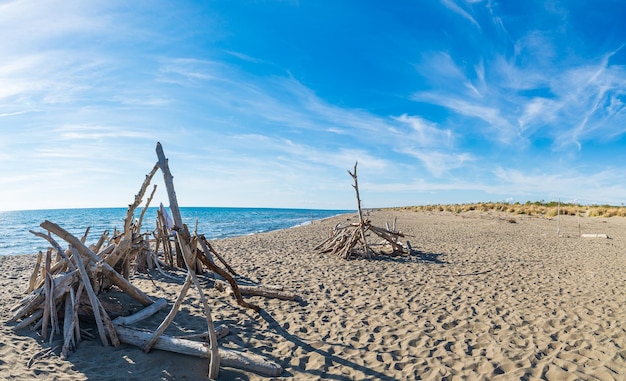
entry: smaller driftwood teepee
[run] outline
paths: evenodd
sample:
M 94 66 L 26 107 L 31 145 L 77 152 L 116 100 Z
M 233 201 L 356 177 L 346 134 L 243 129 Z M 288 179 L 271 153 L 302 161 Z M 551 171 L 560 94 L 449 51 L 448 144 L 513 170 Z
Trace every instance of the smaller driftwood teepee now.
M 407 236 L 401 232 L 395 229 L 395 221 L 392 227 L 387 224 L 386 229 L 373 225 L 369 219 L 364 218 L 361 206 L 361 202 L 359 193 L 357 175 L 357 163 L 355 163 L 353 172 L 348 171 L 354 182 L 353 187 L 356 193 L 359 222 L 344 225 L 338 224 L 332 230 L 328 238 L 318 245 L 315 249 L 321 253 L 331 253 L 346 259 L 355 258 L 371 258 L 377 255 L 399 256 L 404 255 L 409 255 L 412 251 L 409 241 L 406 242 L 406 248 L 398 240 Z M 379 237 L 381 241 L 375 244 L 369 243 L 367 239 L 370 232 Z

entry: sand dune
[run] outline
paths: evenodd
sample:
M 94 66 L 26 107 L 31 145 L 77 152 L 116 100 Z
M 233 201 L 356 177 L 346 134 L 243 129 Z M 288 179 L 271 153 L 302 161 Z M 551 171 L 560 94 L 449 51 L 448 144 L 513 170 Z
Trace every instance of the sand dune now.
M 370 217 L 378 226 L 397 217 L 397 227 L 407 234 L 417 253 L 411 257 L 348 261 L 312 251 L 332 226 L 353 216 L 342 216 L 291 229 L 217 241 L 215 247 L 243 277 L 252 282 L 281 285 L 302 295 L 304 303 L 251 297 L 251 301 L 263 307 L 260 314 L 240 308 L 225 294 L 212 290 L 208 292 L 213 301 L 214 321 L 230 326 L 231 332 L 219 345 L 260 354 L 280 363 L 285 369 L 281 378 L 307 379 L 456 380 L 534 379 L 557 380 L 626 380 L 626 218 L 577 218 L 569 216 L 561 219 L 561 238 L 557 237 L 557 219 L 472 212 L 458 214 L 373 210 Z M 154 350 L 147 354 L 134 347 L 105 348 L 96 340 L 81 342 L 77 351 L 66 361 L 58 357 L 59 350 L 27 364 L 42 349 L 54 347 L 30 330 L 14 332 L 10 324 L 0 325 L 0 378 L 11 379 L 82 380 L 86 379 L 205 380 L 207 361 Z M 1 317 L 3 323 L 11 316 L 8 308 L 21 298 L 32 270 L 33 256 L 0 257 Z M 196 292 L 191 292 L 174 324 L 165 333 L 172 335 L 203 331 L 206 327 Z M 171 280 L 157 274 L 136 276 L 132 281 L 151 296 L 175 299 L 183 279 Z M 223 367 L 219 379 L 257 380 L 262 376 Z M 577 238 L 579 221 L 583 233 L 605 233 L 611 238 Z M 141 324 L 152 329 L 164 318 L 165 311 Z

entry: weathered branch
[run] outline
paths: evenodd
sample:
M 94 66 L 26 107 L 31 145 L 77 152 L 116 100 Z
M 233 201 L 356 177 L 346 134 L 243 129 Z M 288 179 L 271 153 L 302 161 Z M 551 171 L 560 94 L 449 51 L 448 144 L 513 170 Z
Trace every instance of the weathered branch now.
M 259 296 L 284 300 L 300 301 L 301 297 L 296 294 L 291 292 L 273 289 L 268 288 L 263 286 L 255 286 L 237 285 L 238 289 L 242 295 L 255 296 Z M 225 281 L 215 280 L 214 286 L 217 290 L 222 291 L 230 290 L 233 291 L 232 284 L 229 288 Z
M 136 300 L 145 306 L 146 305 L 152 304 L 153 301 L 142 291 L 131 284 L 125 279 L 107 263 L 102 261 L 100 257 L 94 253 L 74 236 L 62 228 L 58 225 L 46 220 L 40 225 L 42 228 L 51 232 L 63 239 L 77 249 L 79 253 L 89 258 L 101 268 L 105 276 L 106 276 L 116 285 Z
M 266 376 L 279 376 L 282 372 L 282 367 L 278 364 L 258 355 L 250 353 L 239 352 L 223 348 L 219 348 L 219 356 L 221 364 L 224 366 L 250 371 Z M 211 352 L 204 343 L 195 341 L 170 337 L 162 334 L 153 346 L 156 349 L 198 357 L 211 359 Z M 119 337 L 122 342 L 144 348 L 147 342 L 152 336 L 152 332 L 119 325 L 115 327 Z

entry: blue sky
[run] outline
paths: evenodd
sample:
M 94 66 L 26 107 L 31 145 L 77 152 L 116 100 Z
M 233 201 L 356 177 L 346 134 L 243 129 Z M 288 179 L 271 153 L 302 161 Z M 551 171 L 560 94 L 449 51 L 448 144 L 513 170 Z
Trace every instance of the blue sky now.
M 477 0 L 401 1 L 100 1 L 36 1 L 8 0 L 0 3 L 0 210 L 127 206 L 156 161 L 155 144 L 160 140 L 170 161 L 180 205 L 189 206 L 239 206 L 353 209 L 356 205 L 348 171 L 357 160 L 361 196 L 365 207 L 494 201 L 562 200 L 567 202 L 621 204 L 626 197 L 626 3 L 620 1 L 481 1 Z M 167 201 L 161 176 L 156 201 Z

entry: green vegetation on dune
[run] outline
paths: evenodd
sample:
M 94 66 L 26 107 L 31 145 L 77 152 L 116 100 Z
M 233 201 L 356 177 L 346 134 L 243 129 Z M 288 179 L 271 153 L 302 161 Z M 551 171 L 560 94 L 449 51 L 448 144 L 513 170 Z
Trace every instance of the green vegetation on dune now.
M 561 203 L 559 208 L 558 202 L 553 201 L 549 202 L 539 201 L 533 202 L 529 201 L 525 203 L 488 202 L 461 204 L 410 206 L 395 208 L 400 210 L 449 212 L 456 213 L 475 211 L 485 212 L 492 211 L 496 211 L 519 215 L 526 215 L 550 217 L 557 216 L 557 211 L 562 215 L 576 215 L 594 217 L 626 217 L 626 207 L 622 206 L 600 205 L 581 205 L 569 203 Z

